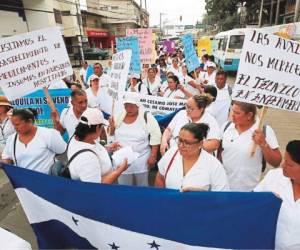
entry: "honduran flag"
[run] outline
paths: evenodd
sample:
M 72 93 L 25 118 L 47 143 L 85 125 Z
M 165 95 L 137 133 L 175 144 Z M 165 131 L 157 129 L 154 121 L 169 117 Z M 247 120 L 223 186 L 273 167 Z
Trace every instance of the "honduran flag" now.
M 13 186 L 29 221 L 37 237 L 39 248 L 70 248 L 128 250 L 152 249 L 156 250 L 209 249 L 213 248 L 234 249 L 273 249 L 277 219 L 281 203 L 272 193 L 191 192 L 184 193 L 174 190 L 88 183 L 50 176 L 8 165 L 2 165 Z

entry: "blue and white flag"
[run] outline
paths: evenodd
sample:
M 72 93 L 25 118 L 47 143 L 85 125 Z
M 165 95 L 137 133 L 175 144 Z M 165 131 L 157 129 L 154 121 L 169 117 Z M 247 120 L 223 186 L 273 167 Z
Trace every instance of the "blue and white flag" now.
M 176 190 L 88 183 L 50 176 L 17 167 L 5 165 L 3 167 L 13 186 L 31 225 L 37 237 L 39 248 L 84 248 L 113 249 L 117 250 L 128 249 L 154 249 L 158 250 L 169 249 L 175 250 L 190 249 L 230 248 L 239 249 L 274 249 L 274 244 L 276 225 L 281 201 L 271 193 L 194 192 L 182 193 Z

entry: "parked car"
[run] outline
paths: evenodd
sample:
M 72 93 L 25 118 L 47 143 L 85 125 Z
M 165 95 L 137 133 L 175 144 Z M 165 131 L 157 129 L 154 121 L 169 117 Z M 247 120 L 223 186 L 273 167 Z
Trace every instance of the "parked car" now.
M 96 48 L 90 48 L 85 50 L 84 51 L 84 56 L 85 60 L 104 60 L 108 58 L 108 51 L 104 49 Z M 74 57 L 76 60 L 80 59 L 80 53 L 76 53 L 74 56 Z

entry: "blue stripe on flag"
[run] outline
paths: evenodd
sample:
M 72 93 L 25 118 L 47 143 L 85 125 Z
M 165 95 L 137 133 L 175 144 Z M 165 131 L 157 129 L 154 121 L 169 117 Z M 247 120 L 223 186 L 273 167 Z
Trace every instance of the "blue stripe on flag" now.
M 17 167 L 5 165 L 3 167 L 15 189 L 23 187 L 46 200 L 73 213 L 120 228 L 186 244 L 196 246 L 216 247 L 240 249 L 269 249 L 274 248 L 275 230 L 281 201 L 271 193 L 197 192 L 181 193 L 175 190 L 114 185 L 88 183 L 50 176 Z M 54 233 L 57 227 L 49 227 L 49 235 Z M 80 247 L 74 245 L 75 249 Z M 50 241 L 48 246 L 52 246 Z

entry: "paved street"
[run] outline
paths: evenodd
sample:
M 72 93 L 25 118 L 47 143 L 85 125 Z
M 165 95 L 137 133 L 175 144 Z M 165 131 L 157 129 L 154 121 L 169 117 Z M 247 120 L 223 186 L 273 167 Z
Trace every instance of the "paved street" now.
M 3 171 L 1 169 L 0 172 L 0 226 L 10 230 L 31 243 L 34 248 L 37 248 L 35 237 L 31 228 L 27 220 L 15 194 L 8 180 L 4 175 Z M 300 139 L 300 131 L 299 127 L 300 121 L 300 114 L 278 110 L 273 109 L 269 109 L 265 119 L 265 123 L 269 124 L 275 131 L 277 135 L 282 152 L 284 148 L 288 141 L 295 139 Z M 232 84 L 234 81 L 234 77 L 232 74 L 229 78 L 229 82 Z M 102 62 L 105 66 L 106 61 Z

